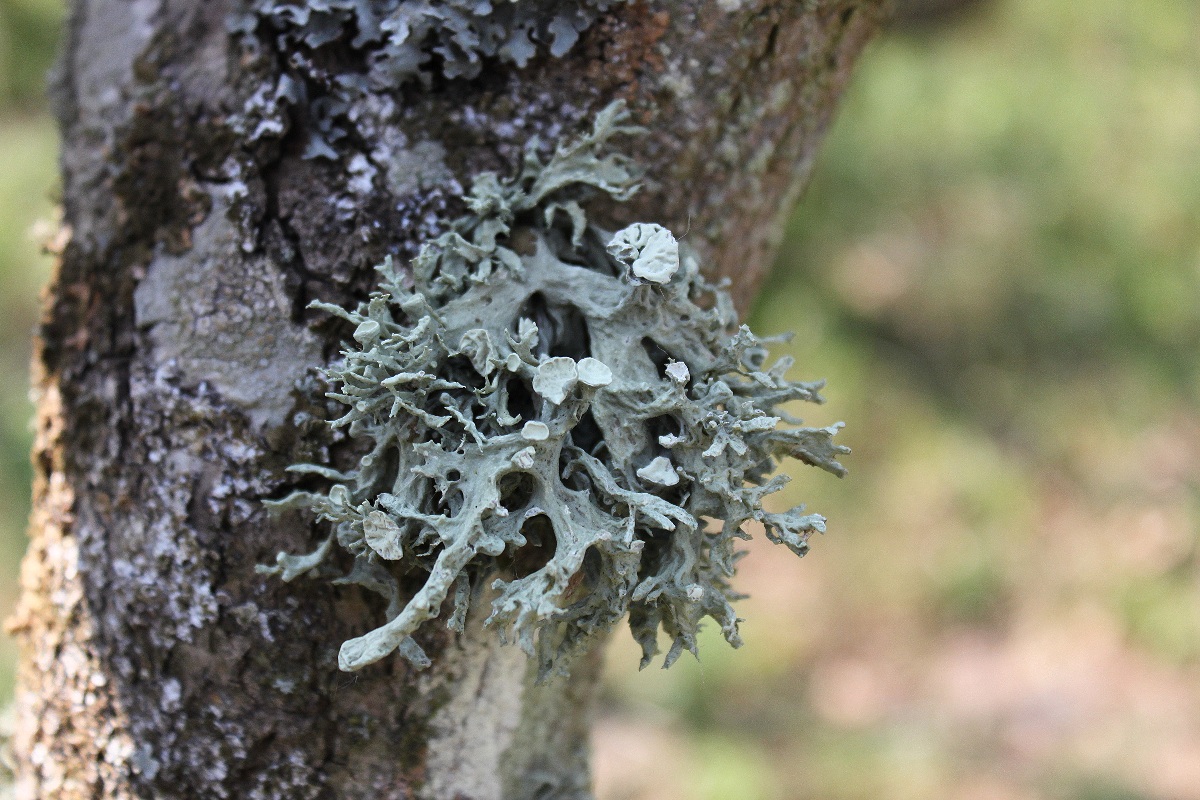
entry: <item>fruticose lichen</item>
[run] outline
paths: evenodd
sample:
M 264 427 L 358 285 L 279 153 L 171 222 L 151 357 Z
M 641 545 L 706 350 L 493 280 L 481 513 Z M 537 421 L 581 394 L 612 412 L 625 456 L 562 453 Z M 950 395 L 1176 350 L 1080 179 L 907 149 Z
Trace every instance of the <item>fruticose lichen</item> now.
M 299 492 L 273 504 L 280 509 L 310 509 L 333 527 L 329 538 L 308 556 L 280 554 L 272 571 L 287 581 L 333 560 L 335 546 L 353 555 L 353 567 L 337 582 L 361 584 L 387 599 L 386 624 L 341 645 L 339 667 L 353 671 L 397 651 L 418 667 L 430 662 L 411 635 L 453 598 L 445 624 L 461 632 L 471 603 L 480 601 L 486 584 L 496 591 L 486 623 L 539 659 L 541 675 L 555 671 L 593 633 L 613 625 L 626 613 L 646 664 L 655 656 L 659 628 L 673 640 L 664 665 L 692 651 L 702 618 L 714 618 L 732 646 L 740 644 L 730 582 L 746 523 L 761 521 L 768 538 L 803 556 L 810 532 L 824 530 L 824 518 L 797 508 L 778 514 L 763 511 L 762 497 L 780 489 L 788 477 L 771 474 L 781 458 L 789 456 L 841 476 L 835 429 L 806 427 L 780 407 L 793 400 L 820 402 L 820 384 L 788 381 L 788 357 L 767 366 L 764 342 L 736 323 L 729 296 L 701 276 L 694 254 L 663 227 L 640 223 L 610 234 L 588 221 L 583 204 L 600 192 L 621 201 L 637 190 L 637 174 L 626 158 L 605 151 L 610 136 L 631 131 L 620 103 L 601 112 L 590 134 L 557 149 L 545 164 L 532 145 L 515 180 L 481 174 L 465 199 L 470 212 L 419 252 L 410 280 L 389 261 L 380 267 L 381 287 L 355 310 L 313 304 L 354 324 L 354 341 L 326 373 L 346 414 L 331 423 L 368 445 L 357 467 L 345 473 L 309 464 L 291 468 L 333 481 L 327 492 Z M 400 576 L 424 582 L 411 598 L 402 594 Z

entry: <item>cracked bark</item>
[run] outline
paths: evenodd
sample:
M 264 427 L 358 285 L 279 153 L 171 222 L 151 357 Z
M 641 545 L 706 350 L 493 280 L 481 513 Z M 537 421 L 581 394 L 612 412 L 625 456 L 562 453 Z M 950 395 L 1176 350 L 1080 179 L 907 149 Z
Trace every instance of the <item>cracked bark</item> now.
M 72 232 L 46 300 L 34 370 L 38 396 L 35 504 L 20 607 L 10 624 L 24 644 L 18 691 L 18 796 L 30 798 L 568 798 L 589 796 L 587 728 L 600 648 L 577 665 L 571 681 L 534 687 L 523 656 L 474 624 L 462 638 L 433 625 L 418 635 L 435 666 L 419 674 L 394 657 L 351 677 L 336 671 L 336 646 L 376 622 L 381 609 L 359 591 L 312 582 L 283 585 L 253 573 L 279 550 L 304 550 L 318 536 L 300 519 L 271 521 L 260 504 L 294 485 L 282 468 L 297 461 L 338 462 L 347 448 L 320 423 L 327 413 L 315 375 L 346 332 L 304 309 L 311 298 L 346 305 L 370 291 L 373 265 L 389 253 L 403 260 L 458 212 L 458 195 L 482 169 L 511 174 L 526 140 L 551 141 L 580 130 L 612 99 L 625 98 L 648 134 L 626 144 L 651 178 L 634 202 L 598 210 L 610 228 L 651 220 L 683 232 L 715 274 L 729 277 L 743 306 L 759 282 L 854 59 L 880 21 L 882 0 L 787 2 L 668 0 L 615 6 L 562 58 L 541 54 L 522 69 L 493 63 L 475 80 L 440 80 L 371 94 L 349 112 L 350 129 L 333 160 L 301 158 L 313 121 L 305 104 L 279 100 L 282 75 L 312 83 L 313 70 L 297 71 L 304 54 L 280 52 L 269 39 L 253 47 L 227 29 L 236 0 L 74 0 L 54 95 L 62 132 L 65 219 Z

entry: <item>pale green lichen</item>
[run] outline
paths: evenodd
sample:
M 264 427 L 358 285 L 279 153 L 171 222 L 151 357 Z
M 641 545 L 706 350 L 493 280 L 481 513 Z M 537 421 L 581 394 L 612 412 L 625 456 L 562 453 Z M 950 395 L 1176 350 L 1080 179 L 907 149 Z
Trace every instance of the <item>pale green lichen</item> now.
M 469 606 L 488 582 L 497 591 L 487 623 L 538 657 L 542 675 L 561 667 L 564 656 L 626 614 L 647 663 L 656 652 L 659 628 L 673 640 L 664 665 L 695 646 L 701 619 L 716 619 L 729 643 L 740 644 L 730 579 L 746 523 L 759 521 L 769 538 L 803 555 L 810 532 L 824 530 L 824 518 L 797 508 L 780 514 L 763 511 L 762 500 L 788 479 L 770 474 L 787 455 L 841 475 L 834 428 L 807 428 L 780 408 L 793 399 L 820 402 L 819 384 L 787 380 L 788 358 L 767 366 L 764 342 L 736 323 L 728 294 L 702 279 L 693 255 L 660 226 L 636 225 L 610 235 L 587 221 L 583 203 L 596 192 L 627 199 L 638 187 L 629 161 L 604 149 L 610 136 L 627 131 L 623 107 L 615 103 L 600 115 L 591 134 L 562 147 L 544 164 L 531 146 L 518 178 L 480 175 L 466 201 L 470 211 L 415 258 L 411 283 L 388 262 L 380 267 L 381 288 L 355 310 L 315 304 L 353 324 L 355 341 L 327 374 L 347 412 L 333 423 L 370 446 L 356 468 L 344 474 L 312 464 L 293 468 L 335 481 L 326 493 L 296 493 L 274 506 L 314 510 L 334 530 L 310 556 L 281 555 L 272 571 L 287 581 L 330 561 L 334 543 L 354 556 L 353 569 L 339 581 L 361 584 L 388 601 L 387 623 L 342 645 L 339 665 L 353 671 L 397 651 L 419 667 L 429 661 L 411 635 L 452 599 L 446 625 L 461 632 Z M 402 597 L 399 575 L 424 577 L 414 596 Z M 636 265 L 653 246 L 654 262 L 639 276 Z

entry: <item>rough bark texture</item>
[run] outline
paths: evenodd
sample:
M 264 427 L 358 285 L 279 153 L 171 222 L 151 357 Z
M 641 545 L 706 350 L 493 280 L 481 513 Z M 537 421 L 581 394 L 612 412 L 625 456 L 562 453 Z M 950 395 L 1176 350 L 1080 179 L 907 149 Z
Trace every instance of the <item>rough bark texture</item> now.
M 624 98 L 649 133 L 627 145 L 652 178 L 633 203 L 604 210 L 613 228 L 634 220 L 660 222 L 687 236 L 715 272 L 731 277 L 739 300 L 749 298 L 770 259 L 782 217 L 801 188 L 852 61 L 880 19 L 876 0 L 784 2 L 666 0 L 614 6 L 561 58 L 542 52 L 524 68 L 487 63 L 481 76 L 374 92 L 350 110 L 335 158 L 303 159 L 313 109 L 276 96 L 284 73 L 317 94 L 320 76 L 356 68 L 352 46 L 324 65 L 278 49 L 268 36 L 253 47 L 226 27 L 234 0 L 74 0 L 55 98 L 62 129 L 65 217 L 72 233 L 47 298 L 35 373 L 39 393 L 36 504 L 23 576 L 24 601 L 10 625 L 25 643 L 18 698 L 19 796 L 33 798 L 571 798 L 588 796 L 587 714 L 599 664 L 598 651 L 576 666 L 572 681 L 533 687 L 524 657 L 475 625 L 461 638 L 433 625 L 419 636 L 435 665 L 419 674 L 395 657 L 352 676 L 336 671 L 336 647 L 378 619 L 376 601 L 356 590 L 303 582 L 285 585 L 253 572 L 280 550 L 303 550 L 317 539 L 302 519 L 271 521 L 260 503 L 292 487 L 286 464 L 345 460 L 348 443 L 329 435 L 315 369 L 328 362 L 346 331 L 304 308 L 314 298 L 345 305 L 366 295 L 382 256 L 410 257 L 420 241 L 441 231 L 473 174 L 490 169 L 509 175 L 531 136 L 548 143 L 584 128 L 611 99 Z

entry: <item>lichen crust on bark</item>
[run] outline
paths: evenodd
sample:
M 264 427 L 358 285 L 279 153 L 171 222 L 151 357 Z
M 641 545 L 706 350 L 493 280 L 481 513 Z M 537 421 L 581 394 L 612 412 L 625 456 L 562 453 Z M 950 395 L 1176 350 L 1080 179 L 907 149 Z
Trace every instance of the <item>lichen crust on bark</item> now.
M 326 373 L 345 414 L 331 423 L 366 443 L 361 461 L 349 471 L 302 463 L 291 469 L 333 481 L 326 491 L 300 491 L 272 504 L 276 510 L 310 509 L 332 526 L 330 537 L 308 555 L 279 554 L 276 566 L 261 568 L 286 580 L 329 567 L 335 544 L 354 555 L 353 567 L 336 581 L 364 586 L 387 600 L 386 624 L 342 644 L 338 666 L 352 672 L 397 651 L 418 668 L 431 663 L 412 635 L 453 597 L 447 627 L 461 633 L 471 605 L 488 583 L 499 591 L 486 622 L 538 660 L 540 676 L 564 671 L 569 657 L 627 613 L 646 666 L 655 654 L 660 628 L 672 641 L 663 666 L 696 649 L 701 619 L 714 618 L 730 645 L 741 645 L 730 580 L 746 522 L 762 522 L 768 538 L 803 556 L 810 532 L 824 530 L 824 518 L 804 511 L 766 512 L 761 502 L 788 479 L 771 472 L 787 456 L 841 475 L 835 427 L 806 427 L 779 406 L 791 401 L 821 402 L 819 384 L 788 380 L 788 357 L 767 366 L 765 343 L 737 322 L 728 293 L 704 280 L 695 257 L 662 226 L 637 222 L 612 235 L 589 223 L 584 205 L 592 194 L 627 200 L 639 186 L 630 161 L 606 148 L 611 136 L 633 132 L 622 102 L 602 110 L 590 134 L 557 147 L 545 164 L 531 146 L 520 174 L 506 181 L 489 172 L 478 176 L 465 200 L 470 212 L 420 251 L 409 275 L 383 263 L 380 288 L 353 311 L 322 302 L 316 306 L 353 324 L 355 342 Z M 414 595 L 405 598 L 398 577 L 414 572 L 427 575 Z

